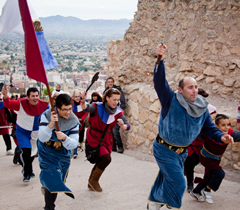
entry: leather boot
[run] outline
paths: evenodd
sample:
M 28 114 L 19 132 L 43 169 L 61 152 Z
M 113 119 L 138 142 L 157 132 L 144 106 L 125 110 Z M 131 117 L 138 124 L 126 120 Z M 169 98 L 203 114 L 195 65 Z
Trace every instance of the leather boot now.
M 92 170 L 88 180 L 88 188 L 89 190 L 93 190 L 91 186 L 89 184 L 91 178 L 94 170 L 93 168 Z
M 102 192 L 102 189 L 98 182 L 103 172 L 103 170 L 100 170 L 97 166 L 96 168 L 93 172 L 92 176 L 89 182 L 90 187 L 95 191 L 98 192 Z

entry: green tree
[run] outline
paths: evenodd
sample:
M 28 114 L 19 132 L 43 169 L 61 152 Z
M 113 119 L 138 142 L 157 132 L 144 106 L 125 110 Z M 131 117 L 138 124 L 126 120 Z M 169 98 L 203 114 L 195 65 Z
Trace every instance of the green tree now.
M 44 88 L 43 91 L 43 96 L 48 96 L 47 88 Z M 55 90 L 53 89 L 55 88 L 50 86 L 50 91 L 52 95 L 53 90 Z

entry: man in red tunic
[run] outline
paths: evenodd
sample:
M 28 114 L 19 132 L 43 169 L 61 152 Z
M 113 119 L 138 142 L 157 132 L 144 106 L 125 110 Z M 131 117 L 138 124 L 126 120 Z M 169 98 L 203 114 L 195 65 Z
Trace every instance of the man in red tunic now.
M 25 182 L 30 181 L 31 178 L 35 177 L 32 167 L 32 163 L 37 152 L 36 141 L 38 137 L 39 124 L 38 123 L 40 117 L 43 112 L 49 107 L 48 102 L 39 100 L 39 92 L 37 88 L 33 87 L 28 89 L 27 94 L 27 98 L 23 98 L 15 101 L 11 101 L 8 96 L 6 87 L 2 89 L 3 99 L 4 105 L 11 110 L 15 110 L 18 111 L 18 116 L 16 124 L 17 124 L 16 131 L 18 142 L 22 151 L 21 158 L 23 165 L 23 177 L 24 175 L 23 181 Z

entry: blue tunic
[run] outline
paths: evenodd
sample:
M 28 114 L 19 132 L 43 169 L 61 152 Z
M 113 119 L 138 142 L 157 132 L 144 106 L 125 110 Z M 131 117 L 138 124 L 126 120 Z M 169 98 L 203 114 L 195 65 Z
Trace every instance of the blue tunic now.
M 223 134 L 214 124 L 209 114 L 208 110 L 201 116 L 198 118 L 192 118 L 180 104 L 176 98 L 175 94 L 169 86 L 165 76 L 165 69 L 163 61 L 161 61 L 156 72 L 154 68 L 154 86 L 162 106 L 159 122 L 159 134 L 164 140 L 173 145 L 184 146 L 191 144 L 201 130 L 208 136 L 217 142 L 221 142 L 221 138 Z M 153 147 L 153 153 L 160 170 L 152 188 L 149 197 L 148 210 L 149 206 L 165 204 L 170 208 L 180 208 L 182 203 L 182 199 L 186 186 L 186 181 L 183 172 L 183 164 L 187 156 L 187 151 L 180 155 L 159 143 L 154 140 Z
M 70 118 L 76 123 L 66 130 L 61 132 L 67 135 L 66 141 L 62 141 L 57 138 L 55 131 L 55 129 L 50 129 L 48 126 L 49 122 L 46 116 L 46 112 L 44 112 L 41 117 L 39 133 L 39 137 L 37 141 L 38 152 L 39 156 L 38 156 L 41 172 L 39 176 L 41 184 L 46 188 L 52 193 L 64 192 L 66 194 L 71 197 L 74 197 L 71 191 L 65 184 L 69 169 L 70 164 L 70 160 L 71 150 L 77 147 L 79 136 L 79 123 L 77 117 L 72 113 L 73 118 Z M 50 140 L 56 142 L 61 142 L 64 147 L 61 149 L 57 150 L 44 144 L 46 142 Z M 61 130 L 60 123 L 59 125 Z

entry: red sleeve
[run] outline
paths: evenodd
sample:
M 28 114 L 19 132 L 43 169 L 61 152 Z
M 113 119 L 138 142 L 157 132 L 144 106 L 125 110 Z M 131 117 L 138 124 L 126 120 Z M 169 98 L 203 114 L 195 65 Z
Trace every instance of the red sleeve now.
M 10 100 L 8 96 L 7 99 L 4 99 L 4 96 L 3 98 L 4 106 L 9 109 L 12 110 L 14 110 L 19 111 L 20 107 L 20 103 L 19 100 Z

